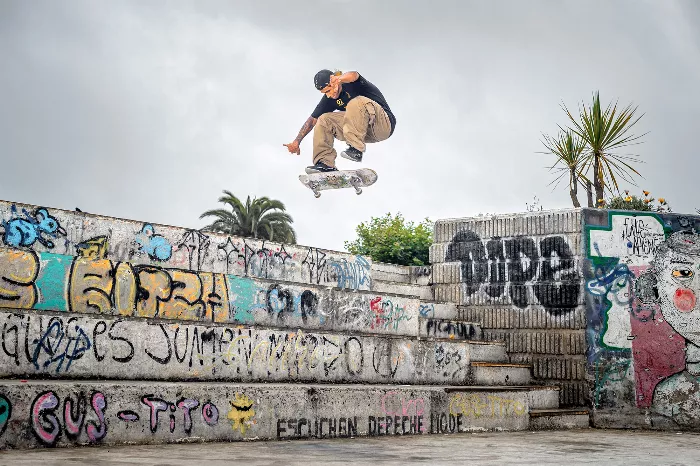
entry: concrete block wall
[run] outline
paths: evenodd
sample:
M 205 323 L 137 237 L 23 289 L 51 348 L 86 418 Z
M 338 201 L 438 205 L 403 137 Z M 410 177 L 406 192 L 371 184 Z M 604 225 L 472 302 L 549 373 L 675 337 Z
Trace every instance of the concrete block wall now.
M 0 448 L 183 441 L 327 437 L 464 432 L 487 429 L 528 429 L 530 410 L 549 410 L 558 405 L 558 388 L 529 386 L 530 366 L 508 362 L 505 342 L 471 340 L 482 335 L 480 325 L 455 321 L 455 306 L 423 299 L 430 270 L 376 265 L 362 257 L 339 252 L 204 233 L 200 231 L 0 201 Z
M 582 256 L 582 226 L 580 210 L 560 210 L 496 216 L 438 220 L 434 228 L 434 243 L 431 247 L 432 280 L 435 300 L 457 303 L 461 319 L 480 325 L 485 339 L 504 340 L 512 362 L 526 362 L 532 365 L 535 383 L 554 384 L 561 387 L 560 401 L 563 405 L 584 406 L 589 403 L 589 391 L 586 379 L 586 313 L 581 270 Z
M 700 277 L 700 216 L 695 215 L 583 209 L 585 296 L 588 325 L 587 373 L 591 384 L 594 425 L 601 427 L 670 429 L 700 429 Z

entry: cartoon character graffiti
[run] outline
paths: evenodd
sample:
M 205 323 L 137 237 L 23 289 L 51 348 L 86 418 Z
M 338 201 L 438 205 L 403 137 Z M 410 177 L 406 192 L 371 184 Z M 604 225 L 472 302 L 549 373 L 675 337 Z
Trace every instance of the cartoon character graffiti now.
M 155 233 L 155 228 L 150 224 L 145 224 L 140 232 L 136 235 L 135 239 L 140 251 L 148 255 L 152 260 L 165 261 L 169 260 L 172 254 L 172 246 L 167 239 L 163 236 Z
M 227 417 L 232 423 L 233 430 L 239 430 L 243 436 L 246 432 L 255 422 L 253 419 L 255 415 L 255 410 L 253 409 L 254 403 L 251 399 L 244 394 L 236 393 L 234 400 L 230 401 L 231 408 Z
M 54 242 L 44 236 L 56 238 L 60 235 L 66 236 L 66 231 L 60 225 L 57 219 L 51 216 L 45 208 L 38 208 L 32 214 L 25 209 L 21 209 L 25 218 L 18 217 L 15 205 L 11 207 L 12 217 L 9 221 L 3 221 L 2 225 L 4 229 L 3 239 L 5 244 L 11 246 L 16 247 L 23 246 L 28 247 L 33 246 L 36 241 L 51 250 L 54 246 Z
M 635 306 L 645 306 L 651 316 L 656 310 L 660 311 L 660 317 L 668 323 L 672 329 L 685 339 L 685 367 L 678 367 L 674 374 L 660 381 L 653 392 L 652 411 L 665 416 L 683 426 L 700 427 L 700 304 L 697 299 L 700 292 L 700 235 L 689 231 L 680 231 L 670 235 L 660 246 L 649 270 L 635 281 Z

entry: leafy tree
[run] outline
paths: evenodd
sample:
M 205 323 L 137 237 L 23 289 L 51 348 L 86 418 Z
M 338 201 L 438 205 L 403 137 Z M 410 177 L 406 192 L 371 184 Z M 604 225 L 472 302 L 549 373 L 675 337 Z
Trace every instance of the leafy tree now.
M 429 264 L 429 247 L 432 243 L 432 233 L 433 223 L 427 218 L 417 226 L 412 222 L 406 221 L 400 213 L 394 216 L 388 213 L 382 217 L 372 217 L 370 221 L 361 223 L 356 229 L 358 238 L 351 242 L 345 242 L 346 249 L 353 254 L 368 256 L 374 261 L 404 265 L 410 265 L 417 266 Z
M 630 156 L 615 154 L 613 151 L 632 144 L 643 136 L 635 136 L 629 133 L 632 128 L 643 116 L 634 117 L 637 108 L 630 105 L 619 111 L 617 105 L 609 104 L 603 112 L 600 102 L 599 92 L 595 92 L 592 105 L 588 107 L 584 105 L 579 111 L 578 119 L 571 114 L 566 107 L 562 105 L 573 127 L 569 128 L 586 144 L 586 155 L 583 165 L 582 174 L 592 168 L 592 177 L 596 200 L 604 199 L 604 194 L 606 190 L 612 194 L 619 193 L 618 176 L 629 183 L 633 174 L 640 175 L 628 162 L 635 161 L 635 155 Z
M 202 228 L 202 230 L 246 237 L 258 238 L 273 241 L 284 242 L 290 244 L 296 244 L 296 233 L 292 227 L 293 219 L 286 211 L 285 205 L 280 201 L 270 199 L 266 197 L 252 199 L 248 196 L 245 205 L 229 191 L 223 190 L 224 196 L 219 197 L 218 202 L 225 204 L 225 208 L 209 210 L 200 215 L 200 219 L 207 217 L 215 218 L 212 223 Z
M 554 137 L 544 134 L 542 143 L 548 151 L 544 154 L 553 154 L 556 158 L 555 163 L 550 167 L 550 170 L 558 171 L 559 175 L 550 184 L 555 183 L 555 188 L 561 181 L 563 177 L 568 176 L 570 195 L 574 207 L 580 207 L 580 203 L 578 199 L 578 185 L 587 180 L 589 204 L 589 207 L 593 207 L 590 189 L 590 183 L 582 172 L 584 167 L 586 142 L 580 138 L 571 130 L 562 130 Z

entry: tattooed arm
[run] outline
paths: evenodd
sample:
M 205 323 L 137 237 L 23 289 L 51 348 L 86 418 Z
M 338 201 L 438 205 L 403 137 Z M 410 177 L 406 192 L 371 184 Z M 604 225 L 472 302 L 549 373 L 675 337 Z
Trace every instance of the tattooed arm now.
M 312 116 L 310 116 L 303 125 L 295 139 L 296 142 L 300 143 L 303 139 L 314 127 L 317 121 L 317 119 Z
M 287 147 L 290 153 L 299 155 L 300 151 L 299 144 L 304 138 L 314 127 L 317 121 L 317 119 L 311 116 L 310 116 L 303 125 L 294 141 L 288 144 L 284 144 L 285 147 Z

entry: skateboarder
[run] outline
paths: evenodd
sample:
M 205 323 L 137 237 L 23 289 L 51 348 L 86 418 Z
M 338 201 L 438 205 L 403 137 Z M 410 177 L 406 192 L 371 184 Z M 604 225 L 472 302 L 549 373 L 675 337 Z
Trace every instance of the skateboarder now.
M 367 143 L 379 142 L 389 138 L 394 132 L 396 120 L 384 97 L 377 87 L 368 81 L 357 72 L 336 73 L 323 69 L 314 76 L 314 85 L 324 96 L 304 124 L 295 139 L 290 144 L 284 144 L 291 153 L 300 155 L 299 143 L 314 128 L 313 147 L 313 165 L 306 168 L 306 173 L 337 171 L 335 164 L 337 154 L 333 146 L 334 138 L 346 142 L 349 148 L 340 153 L 342 157 L 357 162 L 361 162 Z

